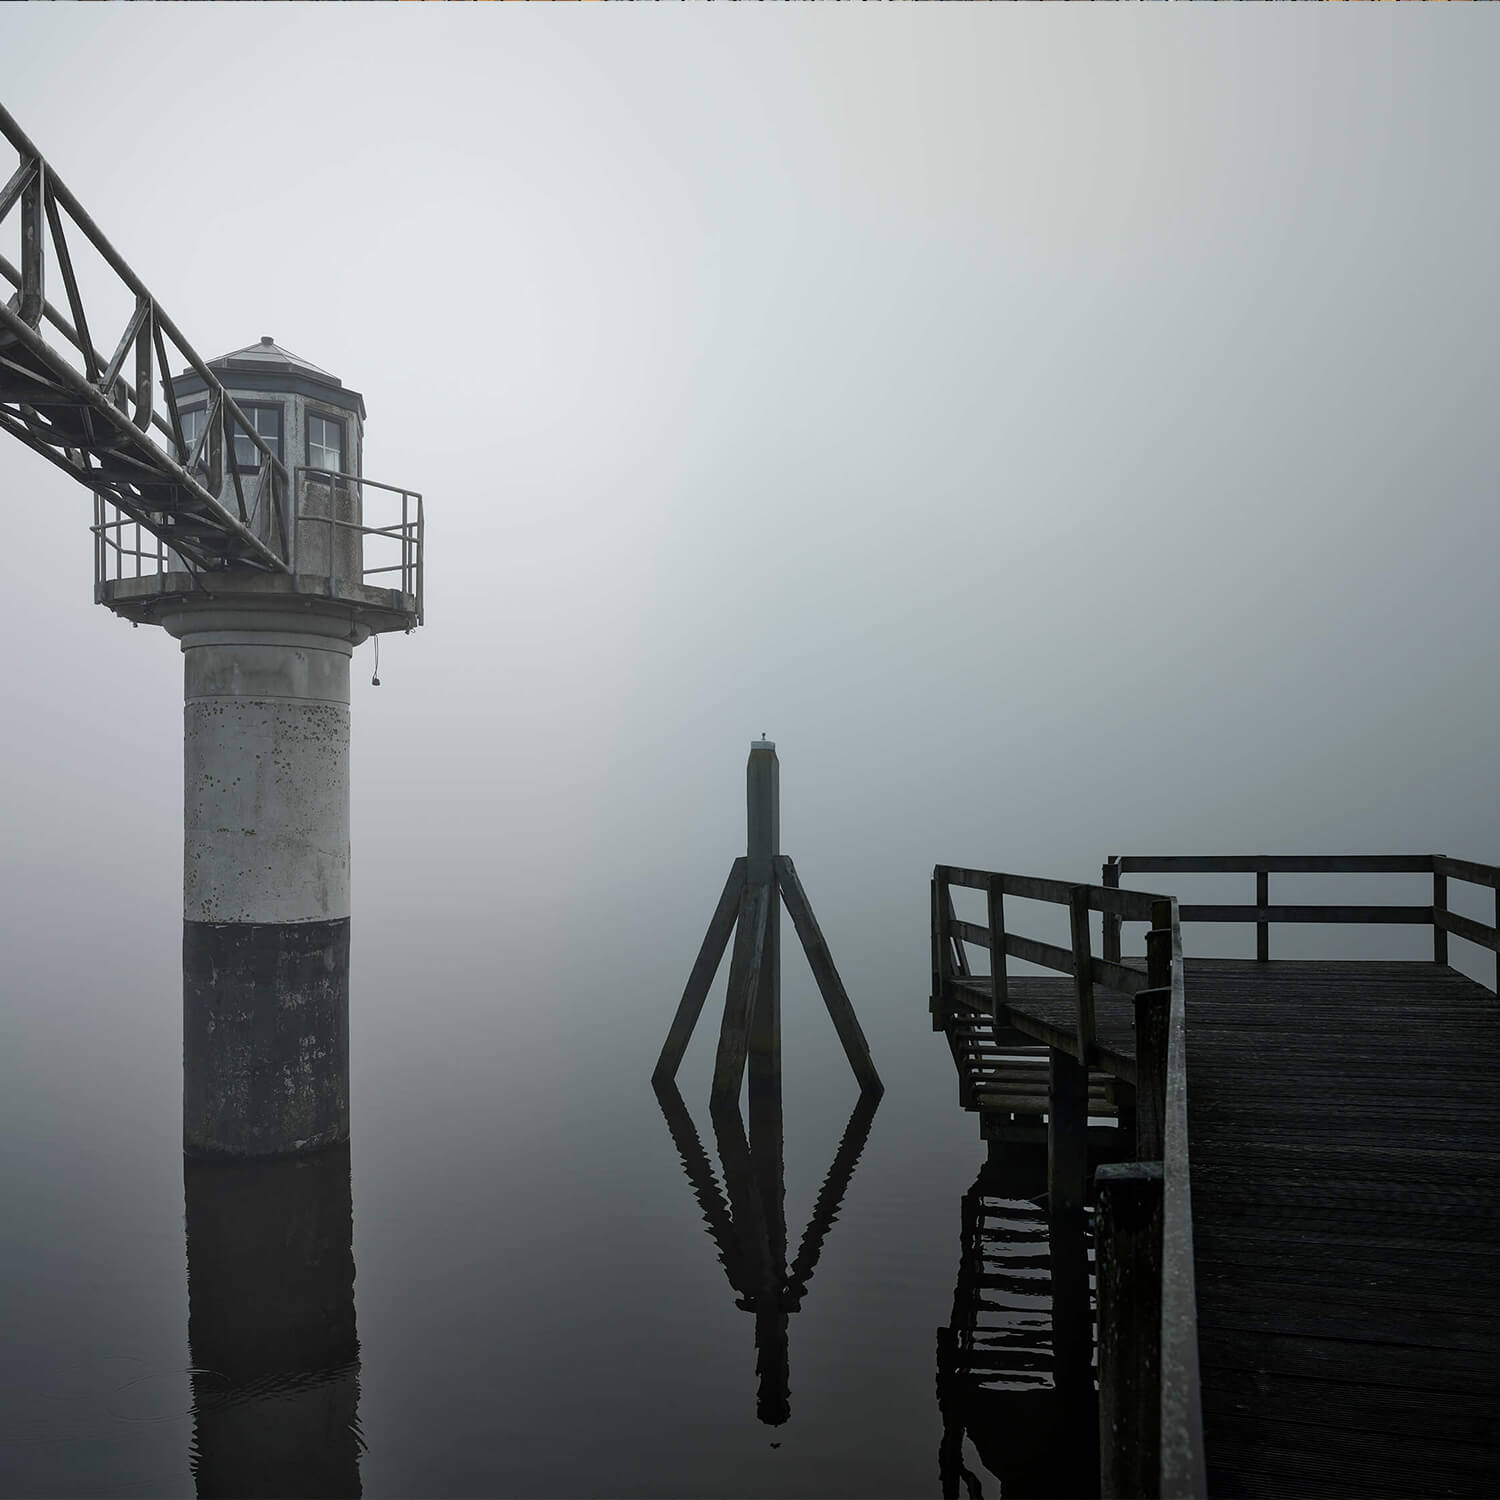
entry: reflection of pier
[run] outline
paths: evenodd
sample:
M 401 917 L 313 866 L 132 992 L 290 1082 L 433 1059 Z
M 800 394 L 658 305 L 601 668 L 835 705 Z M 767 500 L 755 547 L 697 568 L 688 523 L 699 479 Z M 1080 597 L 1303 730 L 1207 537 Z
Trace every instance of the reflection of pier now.
M 353 1294 L 352 1217 L 349 1149 L 344 1145 L 304 1158 L 237 1164 L 185 1162 L 189 1319 L 194 1419 L 192 1467 L 198 1496 L 357 1496 L 359 1492 L 358 1351 Z
M 880 1095 L 862 1093 L 847 1124 L 790 1267 L 786 1263 L 788 1241 L 785 1214 L 784 1151 L 779 1089 L 751 1089 L 749 1135 L 737 1106 L 713 1111 L 712 1123 L 723 1174 L 723 1190 L 678 1089 L 669 1081 L 656 1083 L 657 1099 L 736 1298 L 736 1306 L 756 1316 L 757 1416 L 768 1425 L 781 1425 L 790 1417 L 789 1316 L 800 1307 L 867 1140 Z
M 1097 1408 L 1093 1374 L 1090 1242 L 1077 1215 L 1052 1225 L 1037 1201 L 1046 1189 L 1046 1162 L 1041 1152 L 1012 1150 L 992 1155 L 963 1199 L 960 1259 L 951 1322 L 937 1334 L 937 1394 L 944 1427 L 939 1450 L 940 1483 L 945 1500 L 983 1497 L 984 1482 L 965 1462 L 964 1441 L 967 1436 L 1002 1495 L 1080 1496 L 1098 1493 Z

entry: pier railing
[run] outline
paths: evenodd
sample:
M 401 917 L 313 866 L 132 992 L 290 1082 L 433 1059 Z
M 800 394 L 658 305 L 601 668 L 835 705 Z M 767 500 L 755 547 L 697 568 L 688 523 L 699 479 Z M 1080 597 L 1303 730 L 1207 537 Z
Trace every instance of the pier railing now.
M 1500 992 L 1500 868 L 1434 854 L 1418 855 L 1111 856 L 1103 866 L 1103 886 L 1115 891 L 1123 874 L 1255 874 L 1256 892 L 1254 904 L 1183 904 L 1179 910 L 1182 923 L 1255 924 L 1258 961 L 1270 958 L 1269 928 L 1273 923 L 1412 925 L 1432 927 L 1434 963 L 1448 964 L 1448 938 L 1451 934 L 1496 954 L 1496 989 Z M 1419 905 L 1271 905 L 1268 880 L 1272 873 L 1431 875 L 1432 903 Z M 1450 879 L 1493 890 L 1496 920 L 1488 925 L 1449 909 L 1448 883 Z M 1104 916 L 1103 943 L 1106 959 L 1119 960 L 1122 918 L 1109 910 Z
M 977 990 L 962 945 L 986 948 L 991 954 L 990 1003 L 997 1021 L 1006 1019 L 1010 986 L 1006 959 L 1015 957 L 1072 979 L 1075 1023 L 1071 1058 L 1053 1049 L 1049 1144 L 1049 1209 L 1054 1215 L 1078 1206 L 1060 1197 L 1058 1158 L 1065 1156 L 1081 1171 L 1086 1135 L 1087 1066 L 1096 1059 L 1094 987 L 1133 997 L 1135 1013 L 1136 1161 L 1099 1168 L 1095 1227 L 1100 1369 L 1101 1478 L 1104 1494 L 1192 1496 L 1205 1493 L 1186 1091 L 1186 1024 L 1181 911 L 1176 900 L 1106 885 L 1095 886 L 938 865 L 931 882 L 933 1020 L 944 1028 L 952 1021 L 962 979 L 965 994 Z M 1066 948 L 1010 931 L 1006 918 L 1006 896 L 1067 906 L 1071 943 Z M 1144 967 L 1121 962 L 1118 926 L 1125 920 L 1149 923 Z M 982 925 L 957 918 L 952 897 L 954 887 L 984 892 L 987 920 Z M 1106 956 L 1096 958 L 1091 949 L 1091 914 L 1104 916 Z
M 1110 957 L 1095 957 L 1091 950 L 1090 913 L 1099 912 L 1117 924 L 1125 920 L 1150 921 L 1153 897 L 1142 892 L 941 865 L 935 868 L 932 883 L 933 996 L 935 1021 L 946 1022 L 953 995 L 952 978 L 969 976 L 969 965 L 961 945 L 965 943 L 991 951 L 992 1005 L 997 1018 L 1003 1012 L 1008 988 L 1007 955 L 1073 977 L 1077 999 L 1077 1042 L 1072 1054 L 1086 1066 L 1094 1057 L 1095 1032 L 1093 994 L 1095 985 L 1133 996 L 1148 986 L 1144 969 L 1122 964 L 1117 941 Z M 1030 938 L 1007 929 L 1004 901 L 1006 896 L 1063 905 L 1070 910 L 1071 945 L 1067 948 Z M 988 919 L 984 925 L 961 920 L 955 915 L 952 889 L 965 887 L 985 893 Z

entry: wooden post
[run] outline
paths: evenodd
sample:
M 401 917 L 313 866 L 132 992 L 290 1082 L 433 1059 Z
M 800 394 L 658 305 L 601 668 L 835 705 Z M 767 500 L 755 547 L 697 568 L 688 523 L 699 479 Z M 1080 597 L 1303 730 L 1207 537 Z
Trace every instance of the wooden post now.
M 935 1016 L 942 1019 L 937 1029 L 945 1029 L 950 1018 L 949 997 L 949 981 L 952 975 L 953 947 L 950 924 L 952 909 L 951 894 L 947 882 L 945 867 L 937 866 L 934 872 L 934 939 L 933 952 L 937 1006 Z
M 753 1097 L 779 1118 L 781 1079 L 780 914 L 783 893 L 826 1006 L 863 1092 L 877 1095 L 883 1090 L 867 1043 L 791 861 L 779 852 L 779 767 L 773 742 L 763 739 L 752 742 L 747 768 L 747 854 L 733 865 L 652 1076 L 655 1084 L 667 1083 L 675 1076 L 721 959 L 731 925 L 736 931 L 711 1095 L 714 1109 L 736 1108 L 748 1061 Z M 934 1030 L 947 1023 L 945 982 L 952 959 L 943 952 L 953 920 L 939 866 L 932 884 Z
M 743 889 L 711 1096 L 711 1106 L 716 1109 L 737 1108 L 747 1055 L 752 1011 L 758 991 L 763 960 L 766 920 L 766 887 L 747 883 Z
M 1441 919 L 1447 915 L 1447 880 L 1445 874 L 1433 873 L 1433 897 L 1434 919 L 1433 942 L 1433 962 L 1445 966 L 1448 962 L 1447 930 L 1441 925 Z
M 1070 914 L 1077 1015 L 1078 1060 L 1086 1066 L 1094 1053 L 1095 1020 L 1090 931 L 1090 910 L 1087 886 L 1070 887 Z
M 955 974 L 961 977 L 969 977 L 971 972 L 966 949 L 963 942 L 951 939 L 952 925 L 956 920 L 956 915 L 951 886 L 945 885 L 945 908 Z
M 774 742 L 763 739 L 752 742 L 747 764 L 747 884 L 764 889 L 765 923 L 762 957 L 757 989 L 752 997 L 749 1036 L 749 1067 L 752 1091 L 774 1089 L 779 1099 L 781 1074 L 780 905 L 776 880 L 775 861 L 780 852 L 779 767 Z
M 1121 941 L 1122 919 L 1118 914 L 1105 912 L 1103 916 L 1103 956 L 1106 961 L 1116 963 L 1121 962 Z M 1110 856 L 1104 863 L 1102 871 L 1102 884 L 1108 889 L 1120 889 L 1120 872 L 1119 856 Z
M 1159 1161 L 1100 1166 L 1096 1175 L 1096 1291 L 1098 1314 L 1100 1467 L 1101 1495 L 1105 1498 L 1159 1495 L 1160 1443 L 1161 1272 L 1163 1169 Z
M 1002 876 L 990 874 L 987 885 L 987 902 L 991 949 L 992 998 L 992 1016 L 997 1026 L 1003 1021 L 1008 995 Z
M 1264 918 L 1263 913 L 1269 904 L 1268 883 L 1268 871 L 1259 869 L 1256 873 L 1257 935 L 1257 961 L 1264 962 L 1269 960 L 1268 923 Z
M 1049 1050 L 1048 1189 L 1049 1217 L 1083 1212 L 1087 1183 L 1087 1110 L 1088 1074 L 1086 1066 L 1066 1051 L 1054 1048 Z
M 940 916 L 940 895 L 936 870 L 930 881 L 931 988 L 929 1007 L 934 1031 L 943 1031 L 947 1024 L 947 1013 L 943 982 L 943 967 L 941 955 L 942 927 Z
M 1164 1148 L 1166 1081 L 1169 1016 L 1170 1012 L 1172 935 L 1170 901 L 1152 902 L 1152 929 L 1147 936 L 1147 966 L 1148 988 L 1134 997 L 1137 1077 L 1136 1092 L 1136 1155 L 1139 1160 L 1162 1160 Z

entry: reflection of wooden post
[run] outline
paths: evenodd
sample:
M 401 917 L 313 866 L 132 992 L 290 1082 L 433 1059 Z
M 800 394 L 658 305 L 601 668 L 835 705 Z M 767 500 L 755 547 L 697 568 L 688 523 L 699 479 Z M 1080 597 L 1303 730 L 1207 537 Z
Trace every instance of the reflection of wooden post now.
M 785 1212 L 784 1137 L 779 1090 L 759 1090 L 751 1080 L 749 1140 L 737 1102 L 726 1109 L 710 1109 L 723 1175 L 723 1192 L 675 1083 L 659 1080 L 654 1091 L 740 1308 L 756 1316 L 757 1416 L 768 1425 L 782 1425 L 790 1416 L 789 1316 L 800 1307 L 867 1140 L 879 1101 L 879 1092 L 861 1092 L 822 1185 L 790 1269 L 786 1264 L 788 1240 Z
M 715 1109 L 737 1105 L 748 1059 L 754 1110 L 756 1093 L 780 1113 L 780 916 L 783 897 L 836 1030 L 862 1091 L 878 1095 L 883 1089 L 864 1036 L 791 860 L 779 851 L 779 764 L 771 740 L 752 741 L 747 771 L 747 854 L 733 865 L 652 1076 L 657 1086 L 670 1082 L 677 1072 L 733 927 L 735 938 L 711 1095 Z

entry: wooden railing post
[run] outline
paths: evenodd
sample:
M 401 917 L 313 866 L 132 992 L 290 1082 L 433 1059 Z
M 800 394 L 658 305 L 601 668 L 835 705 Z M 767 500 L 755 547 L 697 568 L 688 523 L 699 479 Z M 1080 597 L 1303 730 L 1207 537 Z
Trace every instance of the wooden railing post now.
M 1147 935 L 1147 988 L 1134 996 L 1137 1081 L 1136 1088 L 1136 1157 L 1144 1161 L 1160 1160 L 1164 1153 L 1166 1078 L 1170 1011 L 1172 938 L 1170 901 L 1152 902 L 1152 929 Z
M 956 919 L 951 885 L 945 883 L 945 916 L 950 936 L 950 945 L 949 952 L 953 967 L 952 974 L 958 977 L 968 977 L 971 972 L 966 950 L 963 943 L 952 939 L 952 925 Z
M 1101 1495 L 1106 1498 L 1155 1496 L 1160 1493 L 1160 1403 L 1163 1169 L 1161 1162 L 1139 1162 L 1100 1166 L 1096 1174 L 1096 1290 L 1098 1321 L 1100 1458 Z
M 998 1025 L 1004 1014 L 1008 993 L 1003 894 L 1003 878 L 997 874 L 990 874 L 987 884 L 987 913 L 990 938 L 992 987 L 992 1016 Z
M 1256 903 L 1259 910 L 1257 914 L 1257 961 L 1265 962 L 1269 960 L 1268 922 L 1264 918 L 1264 912 L 1269 904 L 1268 881 L 1268 870 L 1261 869 L 1256 871 Z
M 1433 876 L 1433 910 L 1434 914 L 1433 935 L 1433 962 L 1446 966 L 1448 962 L 1447 932 L 1442 923 L 1442 919 L 1447 913 L 1447 878 L 1445 874 L 1435 872 Z
M 932 990 L 931 1007 L 934 1031 L 946 1030 L 949 1019 L 947 980 L 951 947 L 947 915 L 949 907 L 947 885 L 942 866 L 934 868 L 931 889 L 932 908 L 931 917 L 932 943 Z
M 1087 886 L 1075 886 L 1070 889 L 1069 901 L 1077 1018 L 1077 1058 L 1086 1068 L 1095 1050 L 1095 1022 L 1090 929 L 1090 908 Z
M 1103 916 L 1103 956 L 1106 961 L 1116 963 L 1121 962 L 1121 941 L 1122 919 L 1117 913 L 1106 912 Z M 1120 889 L 1120 871 L 1119 856 L 1110 856 L 1104 863 L 1102 871 L 1102 884 L 1108 889 Z

